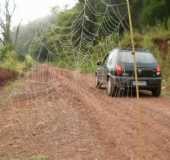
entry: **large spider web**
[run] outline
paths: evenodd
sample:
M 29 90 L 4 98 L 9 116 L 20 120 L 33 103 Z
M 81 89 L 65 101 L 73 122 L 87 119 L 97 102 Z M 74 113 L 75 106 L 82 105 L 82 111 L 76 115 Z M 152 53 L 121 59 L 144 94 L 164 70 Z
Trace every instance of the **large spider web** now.
M 123 3 L 117 3 L 113 4 L 107 3 L 103 0 L 101 0 L 101 2 L 105 7 L 103 8 L 105 8 L 103 12 L 99 12 L 95 11 L 95 9 L 91 7 L 91 5 L 88 0 L 86 0 L 84 3 L 83 7 L 81 12 L 74 21 L 73 20 L 72 26 L 68 27 L 55 26 L 54 29 L 65 30 L 67 31 L 67 34 L 58 34 L 58 37 L 60 37 L 59 42 L 60 47 L 63 49 L 63 54 L 68 54 L 68 53 L 64 51 L 70 50 L 70 52 L 74 54 L 74 63 L 78 65 L 77 67 L 78 67 L 82 64 L 78 64 L 80 63 L 86 63 L 86 61 L 92 53 L 91 50 L 94 46 L 94 43 L 101 33 L 105 36 L 110 36 L 113 32 L 117 37 L 117 38 L 119 42 L 120 34 L 120 29 L 127 31 L 129 27 L 128 28 L 127 15 L 127 6 L 126 1 Z M 86 13 L 87 11 L 91 13 L 90 14 L 95 16 L 96 18 L 100 17 L 101 21 L 102 22 L 97 22 L 90 19 Z M 86 27 L 85 23 L 87 23 L 87 22 L 91 24 L 96 28 L 96 32 L 92 32 Z M 46 44 L 42 43 L 43 48 L 44 47 L 48 49 L 49 55 L 56 55 L 57 50 L 58 46 L 55 44 L 53 45 L 57 48 L 55 53 L 50 51 L 50 50 Z M 120 11 L 121 10 L 125 10 L 125 14 L 123 16 Z M 79 31 L 78 35 L 74 41 L 73 40 L 73 39 L 77 33 Z M 108 48 L 107 44 L 104 48 Z M 39 59 L 39 56 L 36 58 Z M 82 60 L 83 57 L 83 62 Z M 80 61 L 81 58 L 81 62 Z

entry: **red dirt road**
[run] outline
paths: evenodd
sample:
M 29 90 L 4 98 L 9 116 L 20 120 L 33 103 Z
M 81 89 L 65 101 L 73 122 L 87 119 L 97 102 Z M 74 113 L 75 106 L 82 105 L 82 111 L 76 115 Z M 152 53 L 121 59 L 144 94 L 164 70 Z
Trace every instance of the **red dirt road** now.
M 103 90 L 99 90 L 94 87 L 94 77 L 91 75 L 81 74 L 77 71 L 71 71 L 59 69 L 45 65 L 41 65 L 23 80 L 24 86 L 14 89 L 11 95 L 11 99 L 5 107 L 0 112 L 0 160 L 12 159 L 13 158 L 21 159 L 30 157 L 34 155 L 45 155 L 51 160 L 170 160 L 170 100 L 163 97 L 159 98 L 148 97 L 144 97 L 138 102 L 133 98 L 111 98 L 106 96 Z

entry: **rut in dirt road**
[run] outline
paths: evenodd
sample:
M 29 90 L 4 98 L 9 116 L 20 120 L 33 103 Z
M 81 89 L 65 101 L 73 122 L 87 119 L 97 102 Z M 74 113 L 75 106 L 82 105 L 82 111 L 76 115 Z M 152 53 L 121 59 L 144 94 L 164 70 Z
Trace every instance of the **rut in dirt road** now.
M 89 74 L 83 74 L 76 71 L 65 70 L 46 65 L 41 65 L 22 80 L 24 85 L 14 89 L 11 100 L 6 108 L 0 111 L 0 159 L 4 157 L 16 158 L 30 157 L 33 155 L 45 155 L 51 160 L 61 159 L 78 160 L 134 160 L 142 159 L 147 160 L 169 160 L 170 154 L 170 101 L 165 98 L 159 98 L 147 97 L 143 98 L 138 102 L 133 98 L 112 98 L 108 97 L 104 94 L 104 90 L 97 90 L 94 86 L 95 81 L 93 76 Z

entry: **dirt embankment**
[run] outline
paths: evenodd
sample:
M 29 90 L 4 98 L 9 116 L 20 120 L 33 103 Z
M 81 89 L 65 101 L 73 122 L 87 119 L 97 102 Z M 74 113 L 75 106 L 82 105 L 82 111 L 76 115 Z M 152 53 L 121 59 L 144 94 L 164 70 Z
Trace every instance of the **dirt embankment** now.
M 95 81 L 93 75 L 82 74 L 76 71 L 70 71 L 56 68 L 46 65 L 41 65 L 25 77 L 24 84 L 20 89 L 14 88 L 11 100 L 6 107 L 6 110 L 0 111 L 0 159 L 11 158 L 23 159 L 23 157 L 30 157 L 33 155 L 45 155 L 51 160 L 169 160 L 170 154 L 170 100 L 163 98 L 143 97 L 138 102 L 133 98 L 124 97 L 114 98 L 107 97 L 104 93 L 104 90 L 97 90 L 94 86 Z
M 13 71 L 8 69 L 0 68 L 0 86 L 4 85 L 4 84 L 10 80 L 12 80 L 16 78 L 17 76 L 17 72 Z

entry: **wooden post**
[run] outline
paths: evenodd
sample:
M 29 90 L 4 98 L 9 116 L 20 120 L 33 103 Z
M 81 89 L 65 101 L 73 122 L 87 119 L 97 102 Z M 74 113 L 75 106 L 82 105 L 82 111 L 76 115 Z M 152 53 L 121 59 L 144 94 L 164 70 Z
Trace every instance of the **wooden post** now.
M 132 47 L 132 51 L 134 64 L 135 79 L 136 83 L 136 89 L 137 99 L 139 99 L 139 90 L 138 79 L 137 70 L 136 55 L 135 49 L 134 36 L 133 28 L 132 24 L 132 20 L 130 6 L 129 0 L 127 0 L 127 4 L 128 12 L 129 19 L 130 33 L 131 43 Z

